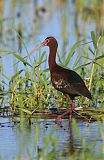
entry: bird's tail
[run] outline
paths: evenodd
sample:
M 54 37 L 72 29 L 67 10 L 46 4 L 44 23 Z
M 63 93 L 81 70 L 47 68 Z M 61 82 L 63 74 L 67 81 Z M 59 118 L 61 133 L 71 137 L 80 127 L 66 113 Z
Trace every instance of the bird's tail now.
M 80 87 L 80 85 L 78 89 L 78 94 L 88 98 L 92 100 L 92 97 L 90 92 L 87 88 L 86 85 L 84 85 Z
M 83 96 L 88 98 L 92 100 L 92 96 L 90 92 L 87 88 L 86 86 L 83 90 L 82 96 L 83 94 Z

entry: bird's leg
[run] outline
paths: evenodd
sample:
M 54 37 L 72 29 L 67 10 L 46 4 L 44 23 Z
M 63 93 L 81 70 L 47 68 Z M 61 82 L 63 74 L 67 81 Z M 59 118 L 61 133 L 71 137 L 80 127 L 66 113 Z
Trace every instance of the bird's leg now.
M 68 94 L 64 94 L 70 103 L 71 105 L 71 110 L 74 110 L 75 108 L 75 104 L 74 103 Z
M 57 119 L 58 120 L 62 118 L 66 115 L 69 114 L 69 118 L 71 121 L 72 117 L 72 112 L 75 108 L 75 105 L 72 100 L 68 94 L 64 94 L 70 103 L 71 105 L 71 109 L 69 109 L 64 113 L 63 114 L 58 116 Z

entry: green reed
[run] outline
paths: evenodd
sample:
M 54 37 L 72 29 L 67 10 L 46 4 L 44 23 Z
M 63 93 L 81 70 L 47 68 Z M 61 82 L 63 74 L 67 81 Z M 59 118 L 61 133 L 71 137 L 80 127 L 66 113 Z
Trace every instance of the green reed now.
M 11 111 L 11 112 L 15 114 L 19 114 L 21 119 L 21 129 L 20 146 L 19 155 L 16 159 L 20 160 L 24 158 L 27 152 L 31 160 L 34 159 L 34 151 L 36 149 L 36 145 L 38 145 L 38 138 L 39 126 L 36 125 L 36 128 L 34 144 L 34 148 L 32 152 L 28 145 L 28 140 L 25 148 L 24 157 L 21 156 L 23 134 L 22 134 L 25 121 L 24 118 L 25 116 L 29 120 L 29 124 L 31 124 L 30 119 L 34 113 L 38 110 L 43 110 L 49 107 L 49 105 L 57 107 L 62 106 L 69 107 L 69 104 L 63 96 L 62 93 L 58 92 L 53 88 L 50 80 L 50 76 L 49 69 L 47 68 L 42 69 L 41 65 L 46 63 L 45 52 L 41 53 L 40 58 L 34 59 L 33 63 L 28 62 L 19 54 L 15 52 L 5 51 L 0 51 L 13 55 L 19 62 L 24 64 L 24 68 L 18 71 L 18 63 L 14 74 L 12 77 L 8 77 L 3 73 L 3 79 L 0 79 L 0 107 L 8 107 Z M 67 16 L 66 12 L 62 13 L 64 18 L 62 22 L 66 24 L 62 26 L 62 35 L 64 42 L 63 49 L 63 53 L 66 53 L 67 57 L 66 58 L 57 53 L 59 61 L 63 66 L 67 67 L 73 58 L 74 57 L 74 61 L 72 69 L 78 72 L 82 77 L 85 80 L 86 84 L 91 91 L 93 98 L 93 103 L 89 106 L 95 107 L 99 106 L 103 109 L 104 100 L 103 95 L 104 85 L 103 80 L 104 82 L 104 51 L 103 53 L 104 35 L 97 37 L 93 31 L 91 34 L 91 40 L 94 43 L 84 44 L 87 42 L 81 41 L 80 35 L 83 29 L 80 27 L 82 23 L 82 15 L 84 14 L 86 21 L 84 27 L 86 34 L 87 28 L 92 19 L 95 21 L 96 28 L 96 32 L 100 33 L 99 32 L 102 26 L 99 17 L 101 17 L 103 13 L 103 4 L 102 6 L 103 1 L 99 1 L 95 0 L 87 2 L 87 8 L 85 5 L 85 1 L 81 0 L 75 2 L 76 7 L 75 24 L 75 28 L 78 42 L 73 45 L 69 53 L 67 53 L 65 48 L 67 36 L 67 30 L 66 32 L 67 24 L 67 20 L 65 16 Z M 90 143 L 88 146 L 89 151 L 86 151 L 86 139 L 82 139 L 77 125 L 75 120 L 73 120 L 73 126 L 74 130 L 80 141 L 83 149 L 80 153 L 74 153 L 69 156 L 69 160 L 74 159 L 76 160 L 81 159 L 86 160 L 86 156 L 88 160 L 98 159 L 104 159 L 103 154 L 104 143 L 100 146 L 97 153 L 93 152 L 93 147 Z M 53 159 L 57 159 L 56 155 L 57 151 L 56 146 L 57 148 L 58 138 L 53 136 L 54 130 L 52 130 L 48 135 L 44 136 L 44 144 L 42 148 L 38 151 L 38 155 L 35 159 L 41 159 L 46 160 Z M 21 21 L 18 26 L 18 33 L 19 48 L 19 52 L 21 49 L 21 45 L 23 45 L 26 51 L 26 46 L 22 38 L 22 32 Z M 88 102 L 87 104 L 86 99 L 81 97 L 76 102 L 76 106 L 84 106 L 86 101 L 86 105 L 88 108 Z M 12 1 L 12 6 L 13 4 L 11 15 L 13 15 L 15 11 L 14 9 L 18 1 L 14 0 L 16 1 Z M 103 131 L 102 127 L 100 122 L 99 125 L 99 129 L 101 136 L 104 142 Z M 49 147 L 50 141 L 53 148 L 53 150 L 49 152 Z M 12 23 L 9 24 L 12 29 L 15 23 L 13 19 Z M 2 35 L 2 24 L 0 27 L 0 39 Z M 2 14 L 0 17 L 0 25 L 2 22 Z M 2 63 L 0 63 L 0 72 L 2 69 Z M 6 91 L 5 85 L 9 87 Z M 59 160 L 63 159 L 60 155 Z M 76 58 L 73 55 L 77 54 Z M 65 11 L 66 9 L 66 3 L 65 5 Z M 6 80 L 4 79 L 8 80 L 8 85 Z M 79 20 L 80 23 L 78 23 L 78 18 Z M 88 6 L 90 2 L 90 7 Z M 78 54 L 80 51 L 80 55 Z
M 42 69 L 41 65 L 45 64 L 47 60 L 46 56 L 46 52 L 41 53 L 39 57 L 32 62 L 31 63 L 26 61 L 20 54 L 14 52 L 4 51 L 0 51 L 6 53 L 11 54 L 16 57 L 19 63 L 22 62 L 24 65 L 23 69 L 19 70 L 10 78 L 9 79 L 9 89 L 6 91 L 2 91 L 1 96 L 2 101 L 1 106 L 3 102 L 6 105 L 4 96 L 8 96 L 8 100 L 9 106 L 12 112 L 16 112 L 19 114 L 20 110 L 22 110 L 27 114 L 28 114 L 32 115 L 36 110 L 37 109 L 41 109 L 48 108 L 49 105 L 57 107 L 62 106 L 67 107 L 68 105 L 67 101 L 63 97 L 62 93 L 61 93 L 57 91 L 53 88 L 51 83 L 49 70 L 48 68 Z M 84 52 L 81 57 L 77 55 L 75 60 L 75 58 L 74 57 L 73 70 L 77 71 L 81 75 L 83 79 L 85 79 L 86 84 L 91 91 L 93 98 L 93 108 L 94 104 L 97 108 L 97 101 L 99 101 L 102 106 L 103 100 L 102 93 L 104 88 L 103 83 L 103 71 L 104 69 L 103 64 L 104 54 L 102 50 L 103 40 L 104 42 L 104 37 L 102 36 L 96 38 L 94 32 L 91 32 L 91 36 L 92 40 L 89 44 L 83 41 L 78 42 L 73 45 L 65 61 L 65 57 L 64 60 L 63 66 L 67 66 L 73 59 L 74 54 L 78 54 L 77 53 L 78 48 L 81 48 L 82 52 Z M 84 97 L 82 102 L 82 98 L 77 98 L 80 100 L 76 101 L 76 105 L 82 105 L 86 103 Z M 21 96 L 22 97 L 23 103 L 23 108 L 20 108 L 19 104 L 21 100 Z M 3 80 L 0 87 L 4 90 L 3 86 L 4 86 L 5 82 Z M 59 60 L 62 59 L 58 53 Z M 91 46 L 89 45 L 93 45 L 94 50 Z M 88 53 L 90 52 L 91 54 Z

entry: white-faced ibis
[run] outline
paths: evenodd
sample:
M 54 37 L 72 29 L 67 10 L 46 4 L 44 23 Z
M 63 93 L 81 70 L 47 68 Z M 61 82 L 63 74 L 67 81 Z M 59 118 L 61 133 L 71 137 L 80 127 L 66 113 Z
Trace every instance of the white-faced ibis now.
M 49 66 L 51 77 L 52 84 L 54 87 L 56 89 L 64 94 L 70 103 L 71 105 L 71 109 L 69 109 L 64 113 L 62 115 L 58 116 L 58 119 L 60 119 L 64 117 L 65 115 L 70 113 L 71 116 L 73 109 L 74 111 L 75 105 L 73 102 L 74 97 L 78 96 L 82 96 L 86 97 L 90 99 L 92 99 L 91 94 L 87 88 L 83 80 L 75 71 L 68 69 L 64 68 L 60 66 L 56 63 L 56 54 L 58 46 L 57 40 L 53 37 L 48 37 L 43 41 L 42 46 L 48 46 L 49 48 Z

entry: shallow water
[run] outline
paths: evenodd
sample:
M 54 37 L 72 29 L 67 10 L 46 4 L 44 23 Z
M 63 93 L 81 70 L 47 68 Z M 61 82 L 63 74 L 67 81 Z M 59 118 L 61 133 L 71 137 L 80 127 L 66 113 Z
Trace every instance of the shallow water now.
M 91 151 L 97 153 L 98 151 L 99 146 L 102 145 L 103 141 L 100 134 L 99 130 L 99 126 L 97 122 L 90 123 L 86 122 L 77 122 L 77 123 L 81 137 L 81 139 L 85 139 L 86 141 L 86 148 L 83 148 L 81 142 L 78 137 L 73 130 L 74 130 L 72 126 L 69 122 L 69 120 L 62 120 L 62 125 L 61 127 L 56 124 L 54 120 L 46 119 L 37 120 L 35 119 L 32 120 L 32 124 L 30 127 L 26 125 L 22 126 L 22 132 L 21 129 L 20 123 L 16 124 L 15 124 L 8 119 L 6 118 L 0 118 L 0 158 L 3 159 L 13 160 L 20 155 L 25 159 L 29 159 L 29 152 L 34 158 L 32 159 L 36 159 L 36 158 L 39 153 L 38 151 L 44 148 L 46 142 L 44 142 L 44 138 L 48 135 L 50 140 L 50 145 L 49 143 L 48 150 L 50 147 L 50 151 L 53 149 L 51 143 L 52 137 L 55 139 L 56 136 L 58 136 L 58 142 L 56 146 L 55 156 L 60 158 L 58 159 L 68 159 L 69 156 L 74 154 L 75 153 L 80 154 L 80 153 L 83 149 L 88 152 L 90 153 L 90 147 L 93 146 L 93 150 Z M 53 135 L 49 133 L 53 130 L 54 129 Z M 37 134 L 38 131 L 38 136 Z M 61 157 L 60 155 L 61 152 Z
M 78 17 L 76 16 L 75 1 L 67 0 L 65 4 L 64 1 L 60 1 L 60 5 L 55 4 L 60 0 L 47 1 L 45 0 L 37 0 L 39 1 L 31 0 L 19 1 L 14 1 L 14 4 L 12 0 L 0 0 L 0 8 L 1 6 L 0 15 L 2 18 L 2 30 L 0 27 L 0 51 L 5 50 L 18 52 L 20 49 L 17 33 L 15 30 L 18 30 L 20 24 L 23 28 L 22 29 L 23 39 L 25 46 L 22 43 L 21 53 L 23 57 L 27 56 L 26 49 L 27 47 L 28 52 L 31 52 L 34 47 L 41 42 L 48 36 L 54 36 L 57 38 L 59 46 L 58 45 L 58 50 L 62 58 L 62 62 L 68 56 L 70 49 L 76 42 L 84 39 L 84 37 L 87 41 L 91 41 L 91 37 L 90 32 L 96 29 L 96 25 L 101 23 L 97 23 L 95 19 L 89 13 L 87 19 L 81 15 L 84 13 L 79 13 Z M 55 139 L 57 134 L 58 138 L 57 146 L 55 150 L 57 159 L 61 151 L 61 156 L 60 156 L 63 160 L 68 159 L 68 157 L 76 152 L 80 154 L 83 149 L 89 153 L 90 153 L 90 146 L 93 150 L 93 153 L 98 152 L 98 148 L 102 145 L 104 149 L 104 147 L 98 123 L 96 122 L 91 123 L 85 122 L 77 122 L 78 127 L 81 135 L 81 139 L 87 141 L 84 149 L 81 141 L 75 133 L 71 125 L 68 120 L 62 120 L 62 127 L 58 126 L 54 123 L 54 120 L 46 119 L 37 120 L 35 119 L 32 120 L 33 124 L 29 127 L 26 125 L 21 126 L 20 123 L 14 124 L 10 119 L 4 118 L 0 118 L 0 160 L 3 159 L 13 160 L 20 155 L 25 159 L 29 159 L 29 153 L 33 155 L 35 160 L 38 155 L 40 150 L 45 146 L 45 148 L 45 149 L 50 148 L 50 152 L 53 148 L 49 143 L 49 147 L 46 146 L 44 141 L 44 137 L 49 136 L 54 128 L 53 136 Z M 14 65 L 17 61 L 12 55 L 7 55 L 1 52 L 0 55 L 0 85 L 3 79 L 8 84 L 8 79 L 18 70 L 25 67 L 22 63 L 19 63 L 18 66 Z M 47 8 L 47 13 L 41 13 L 41 15 L 36 21 L 36 15 L 34 14 L 37 8 L 42 5 Z M 68 64 L 68 67 L 72 67 L 75 61 L 78 54 L 84 55 L 83 50 L 77 53 L 73 57 L 70 64 Z M 34 54 L 31 59 L 36 58 L 40 56 L 40 50 L 38 54 Z M 43 68 L 48 68 L 48 62 L 40 66 Z M 46 50 L 46 58 L 48 55 L 48 49 L 44 47 L 41 52 Z M 79 23 L 76 29 L 75 22 L 76 17 Z M 5 91 L 9 86 L 5 85 Z M 57 61 L 59 64 L 59 60 L 57 56 Z M 22 15 L 19 18 L 18 14 Z M 49 141 L 52 141 L 51 136 Z M 104 126 L 103 122 L 101 126 Z M 89 45 L 92 47 L 92 44 Z

